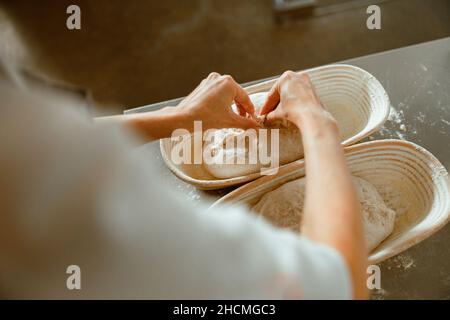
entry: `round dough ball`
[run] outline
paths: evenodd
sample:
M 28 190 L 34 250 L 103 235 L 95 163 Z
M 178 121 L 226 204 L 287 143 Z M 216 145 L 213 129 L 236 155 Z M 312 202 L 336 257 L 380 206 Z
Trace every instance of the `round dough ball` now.
M 257 204 L 251 209 L 268 220 L 276 226 L 283 228 L 288 228 L 299 233 L 302 218 L 305 194 L 305 178 L 301 178 L 287 183 L 276 189 L 263 195 Z M 396 214 L 392 209 L 388 208 L 374 186 L 365 180 L 358 177 L 353 177 L 354 182 L 361 205 L 362 217 L 365 237 L 369 252 L 375 248 L 387 237 L 392 233 L 394 227 Z

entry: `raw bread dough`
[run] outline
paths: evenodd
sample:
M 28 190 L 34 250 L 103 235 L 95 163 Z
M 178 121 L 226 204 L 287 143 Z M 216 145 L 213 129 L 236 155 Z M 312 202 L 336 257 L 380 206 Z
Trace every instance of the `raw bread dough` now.
M 250 139 L 253 141 L 247 142 L 247 147 L 243 148 L 233 147 L 226 149 L 226 141 L 229 139 L 235 139 L 234 146 L 238 145 L 237 141 L 242 141 L 249 138 L 245 130 L 241 129 L 229 128 L 231 129 L 222 129 L 214 131 L 214 138 L 210 141 L 206 141 L 203 146 L 203 149 L 209 148 L 213 155 L 213 163 L 207 163 L 207 161 L 203 161 L 204 168 L 212 175 L 217 178 L 230 178 L 254 173 L 260 170 L 262 166 L 259 157 L 257 163 L 250 163 L 249 158 L 249 143 L 255 143 L 259 151 L 260 140 L 253 135 Z M 301 137 L 299 129 L 293 124 L 287 121 L 279 121 L 270 126 L 266 126 L 267 129 L 274 128 L 279 128 L 279 165 L 281 165 L 294 161 L 303 157 L 303 149 L 301 141 Z M 267 92 L 263 92 L 249 95 L 255 107 L 255 113 L 258 114 L 267 98 Z M 271 131 L 268 130 L 267 142 L 268 144 L 267 149 L 271 151 Z M 245 157 L 245 164 L 238 164 L 236 160 L 240 157 Z M 231 159 L 230 163 L 224 163 L 224 159 Z M 237 112 L 235 104 L 232 109 Z M 246 144 L 242 143 L 243 147 Z
M 305 194 L 305 178 L 301 178 L 287 183 L 276 189 L 263 195 L 257 204 L 251 209 L 267 219 L 273 224 L 279 227 L 292 229 L 294 231 L 299 232 L 302 217 Z M 392 209 L 388 208 L 374 186 L 365 180 L 358 177 L 353 177 L 355 185 L 361 205 L 362 217 L 366 241 L 369 251 L 371 251 L 381 243 L 393 231 L 396 214 Z

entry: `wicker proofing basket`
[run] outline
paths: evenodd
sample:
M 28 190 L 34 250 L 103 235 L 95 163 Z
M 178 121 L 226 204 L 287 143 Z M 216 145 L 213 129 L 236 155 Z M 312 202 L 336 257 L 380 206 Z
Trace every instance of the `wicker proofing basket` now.
M 388 117 L 390 104 L 389 99 L 384 89 L 378 80 L 363 69 L 349 65 L 329 65 L 312 69 L 306 71 L 310 76 L 318 95 L 325 106 L 334 116 L 338 122 L 343 136 L 342 144 L 346 146 L 356 143 L 379 129 Z M 175 175 L 184 181 L 193 185 L 200 189 L 218 189 L 241 184 L 255 179 L 261 176 L 259 172 L 247 175 L 225 179 L 218 179 L 210 175 L 204 168 L 202 164 L 185 164 L 177 165 L 172 161 L 170 156 L 174 143 L 171 139 L 164 139 L 160 141 L 161 155 L 166 164 Z M 250 94 L 269 90 L 276 80 L 274 79 L 248 87 L 245 90 Z
M 378 263 L 405 250 L 433 234 L 448 222 L 450 214 L 450 197 L 448 173 L 441 163 L 429 152 L 416 144 L 399 140 L 381 140 L 355 145 L 346 149 L 346 158 L 353 175 L 361 177 L 374 185 L 388 206 L 398 212 L 393 233 L 371 252 L 369 259 L 370 263 Z M 304 176 L 304 160 L 299 160 L 281 168 L 276 175 L 263 177 L 235 190 L 217 201 L 213 206 L 226 203 L 239 203 L 248 206 L 252 206 L 267 192 L 277 188 L 287 182 Z

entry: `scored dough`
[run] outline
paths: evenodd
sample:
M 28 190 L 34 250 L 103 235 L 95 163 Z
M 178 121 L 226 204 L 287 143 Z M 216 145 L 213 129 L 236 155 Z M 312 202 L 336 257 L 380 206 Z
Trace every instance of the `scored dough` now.
M 209 148 L 213 155 L 213 163 L 208 163 L 203 161 L 204 168 L 212 175 L 217 178 L 230 178 L 255 173 L 261 169 L 262 165 L 259 161 L 259 156 L 257 163 L 250 163 L 248 145 L 254 142 L 259 151 L 260 140 L 256 137 L 256 141 L 247 142 L 247 147 L 243 148 L 226 148 L 226 141 L 229 139 L 235 139 L 235 145 L 238 145 L 237 141 L 242 141 L 249 138 L 244 129 L 229 128 L 215 131 L 213 140 L 204 142 L 203 149 Z M 264 126 L 268 129 L 275 128 L 279 128 L 279 166 L 299 159 L 303 157 L 303 149 L 301 141 L 301 137 L 299 129 L 293 124 L 287 121 L 278 121 L 270 126 Z M 267 98 L 267 92 L 262 92 L 249 95 L 255 107 L 255 114 L 259 115 L 259 112 Z M 268 142 L 267 150 L 271 150 L 271 131 L 268 130 L 267 142 Z M 240 157 L 245 157 L 245 164 L 238 164 L 236 160 Z M 224 159 L 231 159 L 230 163 L 224 163 Z M 235 104 L 232 109 L 237 112 Z
M 301 178 L 296 180 L 289 182 L 274 190 L 264 194 L 257 204 L 253 206 L 252 210 L 265 218 L 276 226 L 283 228 L 288 228 L 299 233 L 302 218 L 305 195 L 305 178 Z M 393 210 L 387 207 L 377 190 L 373 185 L 365 180 L 358 177 L 353 177 L 354 182 L 360 202 L 365 237 L 369 252 L 379 245 L 384 239 L 392 233 L 394 226 L 396 214 Z

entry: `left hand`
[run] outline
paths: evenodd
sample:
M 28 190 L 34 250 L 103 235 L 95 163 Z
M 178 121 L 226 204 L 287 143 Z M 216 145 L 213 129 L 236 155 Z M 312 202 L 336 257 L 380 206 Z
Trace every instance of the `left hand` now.
M 157 139 L 170 137 L 176 129 L 185 129 L 191 132 L 194 130 L 194 121 L 201 121 L 203 130 L 211 129 L 232 128 L 240 128 L 244 129 L 260 127 L 259 123 L 255 120 L 254 107 L 248 95 L 243 88 L 236 83 L 231 76 L 215 73 L 211 73 L 207 78 L 203 80 L 197 88 L 175 107 L 166 107 L 156 111 L 126 115 L 120 115 L 96 118 L 96 122 L 119 122 L 139 133 L 147 142 Z M 232 109 L 231 106 L 234 101 L 240 114 L 236 114 Z
M 238 84 L 234 80 L 230 75 L 223 75 L 213 72 L 205 79 L 200 84 L 194 91 L 190 94 L 175 108 L 177 112 L 182 113 L 184 117 L 193 123 L 193 121 L 202 121 L 202 126 L 204 130 L 214 128 L 240 128 L 244 129 L 261 127 L 255 119 L 255 114 L 254 107 L 246 91 Z M 239 115 L 232 111 L 231 106 L 234 101 L 239 111 Z

